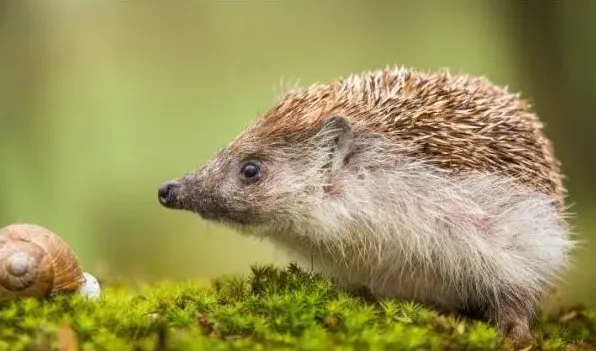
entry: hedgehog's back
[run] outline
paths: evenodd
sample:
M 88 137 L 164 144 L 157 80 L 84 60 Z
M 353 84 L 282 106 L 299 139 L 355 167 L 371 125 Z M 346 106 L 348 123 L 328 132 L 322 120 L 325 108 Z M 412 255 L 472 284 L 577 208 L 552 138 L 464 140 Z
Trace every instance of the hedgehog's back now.
M 356 123 L 360 127 L 389 135 L 410 156 L 424 160 L 439 167 L 456 171 L 467 171 L 472 170 L 503 173 L 554 197 L 562 210 L 565 191 L 562 182 L 559 162 L 555 157 L 551 143 L 542 132 L 542 123 L 519 96 L 492 84 L 487 79 L 460 75 L 452 75 L 445 71 L 433 73 L 427 73 L 400 68 L 388 69 L 348 76 L 328 85 L 317 84 L 288 94 L 258 122 L 254 131 L 266 136 L 299 134 L 331 115 L 340 114 Z

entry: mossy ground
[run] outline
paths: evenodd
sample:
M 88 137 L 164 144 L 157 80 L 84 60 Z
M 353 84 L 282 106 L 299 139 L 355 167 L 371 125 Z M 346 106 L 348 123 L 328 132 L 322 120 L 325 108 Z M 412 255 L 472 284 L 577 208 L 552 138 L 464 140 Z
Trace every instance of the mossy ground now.
M 339 290 L 328 281 L 291 265 L 284 270 L 270 266 L 254 267 L 251 275 L 222 278 L 207 286 L 198 282 L 163 283 L 137 290 L 106 286 L 99 301 L 88 301 L 78 296 L 62 296 L 47 300 L 25 299 L 0 303 L 0 350 L 262 350 L 276 349 L 299 350 L 495 350 L 508 349 L 507 343 L 500 339 L 495 329 L 484 323 L 442 315 L 412 303 L 388 301 L 370 303 Z M 553 316 L 541 315 L 534 328 L 536 343 L 533 349 L 550 350 L 581 350 L 596 349 L 596 314 L 582 309 L 569 309 Z

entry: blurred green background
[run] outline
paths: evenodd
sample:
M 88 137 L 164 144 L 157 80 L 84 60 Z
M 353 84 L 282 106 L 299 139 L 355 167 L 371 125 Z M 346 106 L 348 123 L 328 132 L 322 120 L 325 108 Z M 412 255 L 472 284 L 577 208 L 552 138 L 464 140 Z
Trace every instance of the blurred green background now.
M 156 194 L 158 184 L 199 166 L 269 107 L 278 93 L 291 83 L 307 84 L 394 64 L 426 69 L 449 67 L 452 71 L 483 75 L 530 98 L 547 124 L 547 133 L 554 141 L 564 165 L 579 238 L 588 241 L 577 254 L 576 266 L 560 289 L 567 302 L 596 303 L 596 226 L 595 175 L 596 101 L 596 1 L 556 2 L 488 1 L 196 1 L 165 2 L 139 1 L 32 1 L 0 0 L 0 227 L 15 222 L 34 222 L 51 228 L 67 240 L 78 253 L 87 271 L 128 281 L 170 279 L 209 278 L 226 273 L 246 272 L 251 263 L 284 262 L 286 258 L 266 243 L 249 239 L 185 213 L 165 210 L 158 205 Z

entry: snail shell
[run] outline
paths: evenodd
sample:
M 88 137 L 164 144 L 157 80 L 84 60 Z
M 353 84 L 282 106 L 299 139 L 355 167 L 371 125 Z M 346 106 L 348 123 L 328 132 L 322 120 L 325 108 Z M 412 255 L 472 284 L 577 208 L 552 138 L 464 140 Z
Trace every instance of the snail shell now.
M 19 297 L 44 297 L 66 292 L 76 291 L 80 289 L 86 280 L 79 261 L 69 246 L 58 236 L 46 228 L 31 224 L 14 224 L 0 229 L 0 299 Z

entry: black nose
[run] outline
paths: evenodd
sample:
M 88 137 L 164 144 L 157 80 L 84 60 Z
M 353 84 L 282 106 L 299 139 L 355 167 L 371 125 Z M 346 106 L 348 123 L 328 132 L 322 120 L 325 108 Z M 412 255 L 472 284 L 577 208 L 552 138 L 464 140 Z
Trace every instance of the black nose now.
M 174 182 L 167 182 L 159 187 L 158 192 L 158 197 L 160 204 L 166 207 L 173 207 L 175 204 L 177 196 L 178 183 Z

